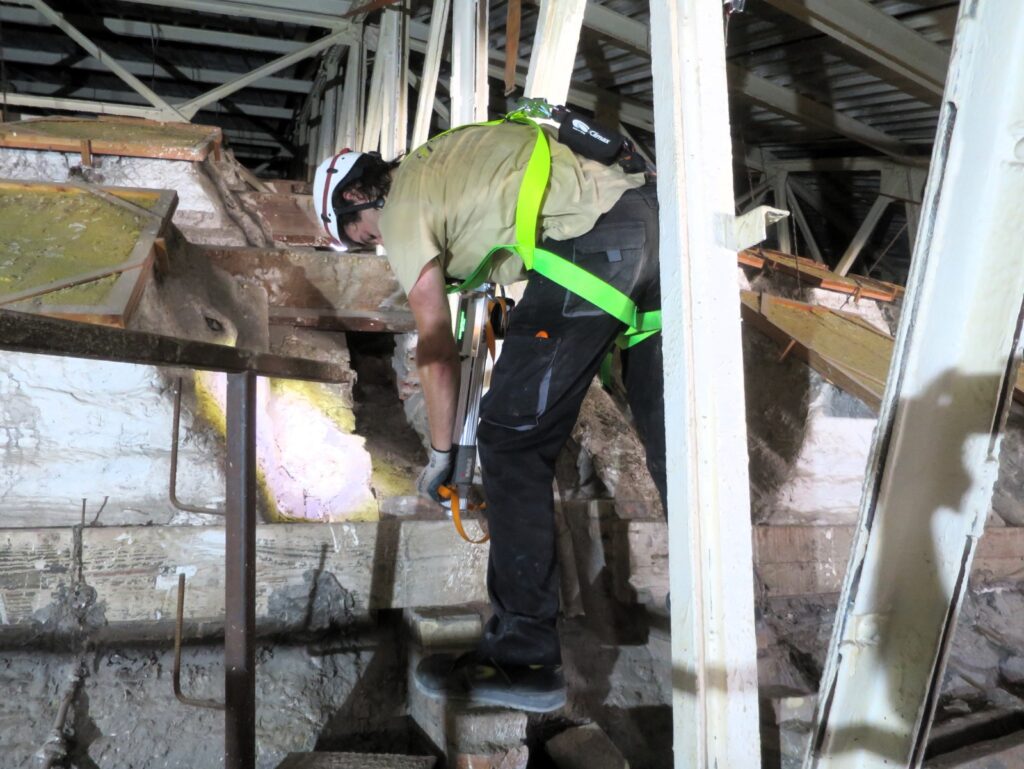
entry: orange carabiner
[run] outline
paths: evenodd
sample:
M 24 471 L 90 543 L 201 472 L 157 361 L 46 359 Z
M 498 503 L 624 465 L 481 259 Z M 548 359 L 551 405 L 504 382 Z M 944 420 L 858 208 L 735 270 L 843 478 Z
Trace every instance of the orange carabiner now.
M 456 529 L 463 539 L 472 544 L 481 544 L 485 543 L 490 539 L 489 534 L 485 533 L 481 539 L 475 540 L 468 536 L 462 524 L 459 497 L 458 493 L 454 486 L 446 485 L 439 486 L 438 492 L 442 499 L 448 499 L 451 503 L 452 517 Z M 472 511 L 484 509 L 485 505 L 480 505 L 476 506 L 468 506 L 467 509 Z

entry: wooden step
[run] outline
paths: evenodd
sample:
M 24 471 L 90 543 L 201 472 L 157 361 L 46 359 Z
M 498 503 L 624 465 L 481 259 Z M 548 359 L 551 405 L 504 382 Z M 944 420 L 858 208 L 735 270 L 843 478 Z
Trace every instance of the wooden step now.
M 433 757 L 408 756 L 404 755 L 352 753 L 341 752 L 310 752 L 306 753 L 290 753 L 276 769 L 433 769 L 437 760 Z

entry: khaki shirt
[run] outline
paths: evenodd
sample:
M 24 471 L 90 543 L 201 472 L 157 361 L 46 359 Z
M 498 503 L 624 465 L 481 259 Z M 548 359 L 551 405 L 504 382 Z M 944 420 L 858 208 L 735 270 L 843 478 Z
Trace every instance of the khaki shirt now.
M 535 129 L 521 124 L 505 123 L 494 126 L 465 128 L 429 142 L 408 155 L 393 173 L 393 182 L 379 221 L 383 243 L 393 270 L 406 293 L 414 286 L 424 266 L 437 256 L 449 278 L 466 279 L 493 246 L 515 243 L 515 210 L 521 181 L 536 140 Z M 600 215 L 609 210 L 627 190 L 644 184 L 644 174 L 625 174 L 618 165 L 608 166 L 580 157 L 554 139 L 547 127 L 552 161 L 550 182 L 540 216 L 541 235 L 558 241 L 588 233 Z M 527 277 L 519 256 L 507 250 L 494 254 L 489 280 L 506 285 Z

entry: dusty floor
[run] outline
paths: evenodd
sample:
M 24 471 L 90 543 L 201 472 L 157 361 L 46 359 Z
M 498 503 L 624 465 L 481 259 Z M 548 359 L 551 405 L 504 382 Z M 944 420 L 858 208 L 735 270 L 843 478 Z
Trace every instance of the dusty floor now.
M 223 752 L 222 714 L 178 704 L 171 692 L 172 649 L 165 645 L 112 646 L 86 651 L 0 651 L 0 656 L 0 745 L 4 767 L 30 767 L 47 736 L 71 672 L 82 659 L 87 673 L 71 712 L 70 766 L 83 769 L 155 769 L 216 766 Z M 303 639 L 267 639 L 257 648 L 258 767 L 270 769 L 289 751 L 318 749 L 428 754 L 432 751 L 406 714 L 404 632 L 400 612 L 382 612 L 372 622 Z M 664 613 L 618 608 L 611 617 L 566 619 L 561 627 L 570 703 L 558 713 L 529 717 L 530 769 L 549 769 L 554 766 L 542 747 L 549 738 L 573 725 L 596 722 L 635 768 L 668 769 L 672 766 L 668 620 Z M 964 610 L 945 681 L 930 756 L 1022 727 L 1024 707 L 1024 590 L 972 592 Z M 797 767 L 810 726 L 801 716 L 778 724 L 772 705 L 783 697 L 814 693 L 834 615 L 833 599 L 777 599 L 759 606 L 759 667 L 762 698 L 762 741 L 765 769 Z M 191 644 L 183 652 L 183 690 L 192 697 L 221 698 L 223 677 L 222 652 L 216 644 Z

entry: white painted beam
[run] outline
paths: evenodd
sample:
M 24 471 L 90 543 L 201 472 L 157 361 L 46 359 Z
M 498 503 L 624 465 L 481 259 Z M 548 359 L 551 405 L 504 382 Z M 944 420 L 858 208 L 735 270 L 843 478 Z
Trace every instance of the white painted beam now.
M 847 275 L 873 233 L 882 217 L 892 200 L 893 199 L 883 195 L 878 195 L 860 227 L 837 264 L 835 270 L 836 274 L 842 276 Z
M 67 58 L 67 54 L 62 52 L 6 47 L 4 57 L 8 63 L 19 63 L 45 67 L 61 64 Z M 178 69 L 190 82 L 201 83 L 221 84 L 233 81 L 239 77 L 239 73 L 198 67 L 182 64 Z M 305 94 L 309 92 L 312 85 L 311 81 L 286 78 L 268 77 L 250 84 L 263 90 Z M 160 64 L 155 62 L 129 61 L 122 60 L 120 64 L 129 72 L 137 76 L 158 78 L 181 82 L 180 77 Z M 92 57 L 88 57 L 72 63 L 70 69 L 83 71 L 108 73 L 109 69 L 102 63 Z
M 291 24 L 319 27 L 331 30 L 337 30 L 351 27 L 351 23 L 342 18 L 340 14 L 329 14 L 291 9 L 280 3 L 276 2 L 271 5 L 265 5 L 258 2 L 236 2 L 232 0 L 121 0 L 129 3 L 154 6 L 236 17 L 267 20 Z
M 1024 279 L 1019 255 L 1024 251 L 1024 231 L 1020 224 L 1020 203 L 1024 198 L 1024 5 L 1017 3 L 961 2 L 954 48 L 904 307 L 867 470 L 859 520 L 818 700 L 821 704 L 804 766 L 815 769 L 873 769 L 920 765 L 976 546 L 988 513 L 998 466 L 1002 417 L 1016 373 Z
M 789 211 L 787 181 L 789 176 L 785 171 L 775 173 L 773 180 L 773 194 L 775 208 Z M 787 254 L 793 254 L 791 234 L 788 221 L 781 221 L 776 229 L 780 251 Z
M 163 119 L 163 113 L 155 108 L 137 106 L 123 100 L 138 96 L 130 91 L 116 91 L 84 86 L 68 92 L 60 85 L 35 81 L 19 80 L 9 80 L 9 84 L 18 89 L 17 93 L 9 94 L 9 103 L 14 103 L 13 97 L 20 95 L 30 95 L 44 97 L 53 97 L 57 102 L 66 101 L 67 105 L 58 109 L 75 110 L 75 104 L 98 104 L 105 108 L 84 110 L 101 114 L 140 115 L 144 113 L 147 118 L 158 120 Z M 281 120 L 289 120 L 294 118 L 294 110 L 286 108 L 240 103 L 235 102 L 233 106 L 238 114 L 248 117 L 257 117 Z M 232 114 L 216 105 L 212 105 L 203 111 L 222 114 Z M 82 100 L 75 99 L 76 96 L 83 97 Z
M 450 0 L 433 0 L 430 27 L 425 59 L 418 91 L 418 99 L 411 143 L 412 148 L 418 147 L 429 139 L 430 126 L 440 67 L 443 54 L 443 47 L 450 9 Z
M 226 83 L 199 96 L 177 105 L 178 111 L 190 119 L 202 108 L 244 88 L 274 73 L 340 42 L 350 42 L 354 39 L 351 29 L 346 28 L 327 35 L 297 51 L 282 56 L 231 82 Z
M 585 8 L 587 0 L 541 0 L 525 88 L 525 96 L 532 98 L 543 98 L 552 104 L 564 104 L 567 98 L 577 53 Z
M 341 51 L 340 47 L 334 47 L 322 58 L 321 65 L 324 81 L 320 125 L 319 145 L 316 154 L 318 163 L 324 159 L 334 154 L 337 139 L 338 113 L 340 106 L 340 82 L 341 74 L 340 65 Z
M 795 91 L 775 84 L 735 65 L 728 65 L 730 89 L 746 99 L 775 113 L 792 119 L 805 125 L 837 133 L 888 155 L 902 158 L 913 153 L 911 147 L 874 128 L 834 110 L 826 105 L 801 95 Z
M 408 109 L 408 30 L 406 21 L 408 10 L 407 4 L 404 0 L 396 6 L 385 10 L 381 24 L 381 40 L 388 40 L 390 45 L 384 50 L 378 48 L 377 57 L 384 65 L 383 80 L 381 137 L 380 148 L 382 156 L 389 161 L 406 152 L 408 139 L 407 113 Z
M 928 158 L 922 158 L 911 163 L 901 164 L 890 158 L 880 157 L 841 157 L 839 158 L 807 158 L 787 160 L 772 160 L 772 168 L 794 173 L 807 172 L 880 172 L 892 169 L 905 168 L 912 168 L 917 169 L 927 166 Z
M 364 113 L 364 99 L 366 80 L 365 46 L 361 42 L 349 45 L 345 73 L 345 79 L 342 94 L 339 121 L 336 134 L 335 153 L 347 148 L 356 148 L 361 146 L 361 135 L 363 123 L 361 118 Z
M 384 114 L 387 96 L 387 79 L 391 74 L 391 53 L 398 45 L 398 25 L 382 25 L 377 34 L 374 47 L 375 52 L 365 119 L 363 126 L 361 143 L 359 147 L 361 151 L 379 151 L 381 144 L 381 133 L 385 118 Z
M 911 83 L 914 94 L 938 105 L 942 93 L 949 56 L 948 52 L 890 15 L 865 0 L 765 0 L 771 5 L 874 61 L 897 76 L 897 84 Z
M 236 50 L 247 50 L 271 53 L 285 54 L 301 49 L 305 43 L 289 40 L 200 28 L 151 23 L 113 18 L 103 19 L 104 26 L 113 33 L 127 36 L 144 38 L 150 40 L 177 42 L 228 48 Z
M 487 120 L 488 100 L 489 96 L 487 39 L 488 29 L 488 3 L 484 0 L 459 0 L 453 4 L 452 35 L 452 66 L 450 94 L 451 98 L 451 122 L 454 126 Z
M 143 98 L 157 109 L 165 120 L 188 122 L 191 116 L 185 117 L 123 67 L 66 20 L 63 16 L 52 9 L 41 0 L 25 0 L 31 6 L 55 26 L 60 29 L 97 60 L 101 62 L 112 72 Z
M 151 119 L 158 119 L 162 113 L 152 107 L 107 102 L 28 94 L 20 92 L 10 92 L 0 95 L 0 99 L 8 105 L 48 110 L 69 111 L 86 113 L 115 115 Z
M 900 157 L 912 154 L 911 148 L 890 136 L 861 122 L 848 117 L 820 103 L 757 76 L 735 65 L 728 65 L 729 85 L 736 93 L 773 112 L 793 119 L 800 123 L 839 134 L 889 155 Z M 643 23 L 605 8 L 598 11 L 596 7 L 589 6 L 583 25 L 641 52 L 650 52 L 646 45 L 648 30 Z
M 704 0 L 651 0 L 651 22 L 661 233 L 661 274 L 667 439 L 668 508 L 672 605 L 672 672 L 674 715 L 674 766 L 678 769 L 713 767 L 760 767 L 756 642 L 754 634 L 753 571 L 745 415 L 735 404 L 744 402 L 739 308 L 735 295 L 735 252 L 724 243 L 733 221 L 733 182 L 721 3 Z

